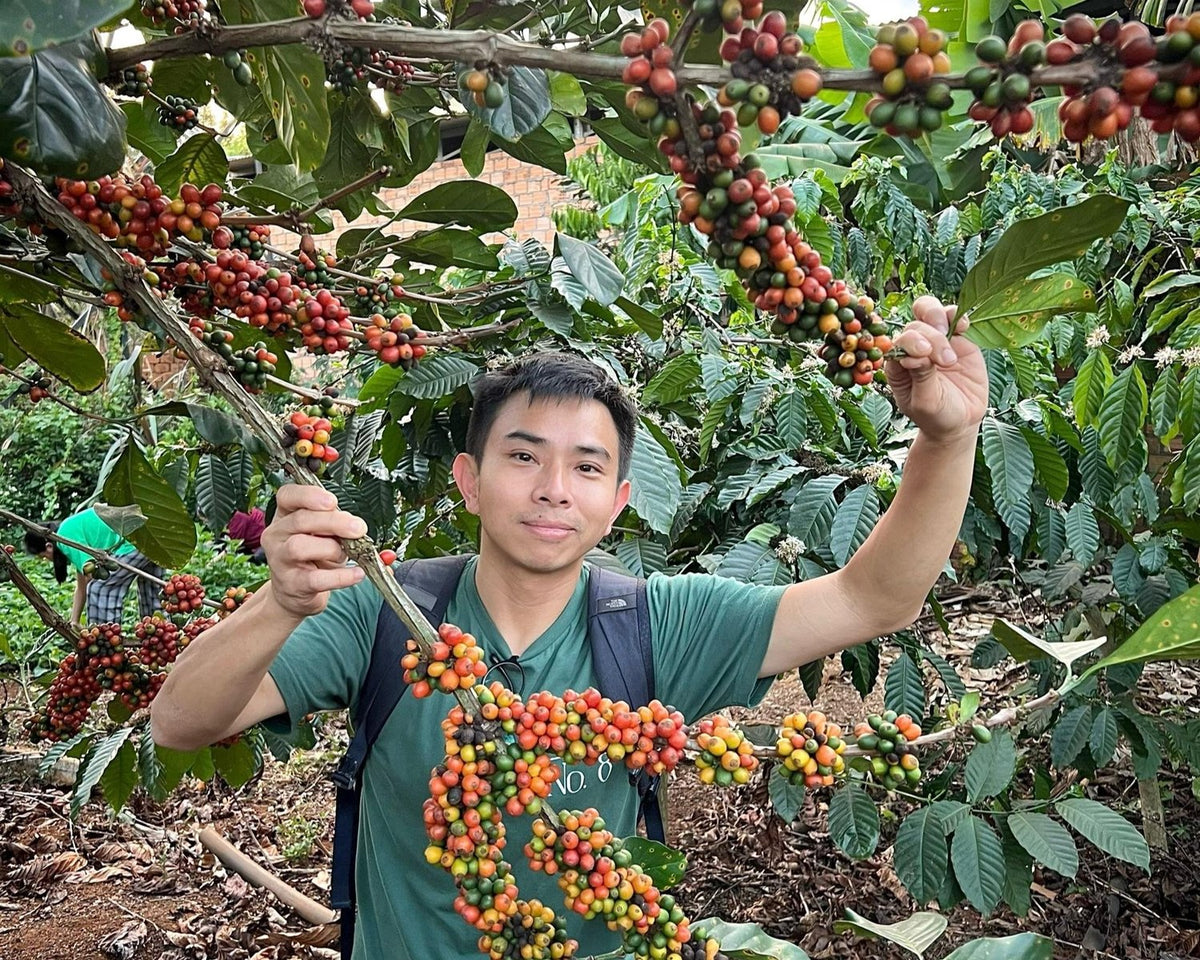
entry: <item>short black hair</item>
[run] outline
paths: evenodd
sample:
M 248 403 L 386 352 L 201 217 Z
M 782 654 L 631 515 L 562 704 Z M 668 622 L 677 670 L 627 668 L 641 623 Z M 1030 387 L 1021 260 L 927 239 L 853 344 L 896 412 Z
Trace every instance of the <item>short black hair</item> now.
M 480 462 L 492 426 L 503 404 L 517 394 L 527 394 L 529 402 L 547 399 L 594 400 L 604 405 L 611 415 L 617 430 L 619 442 L 618 481 L 627 478 L 637 425 L 637 409 L 618 384 L 600 367 L 580 356 L 553 351 L 539 353 L 513 362 L 502 368 L 487 373 L 473 384 L 475 396 L 466 435 L 466 452 Z
M 24 545 L 26 553 L 32 555 L 39 555 L 44 552 L 50 540 L 39 533 L 32 530 L 26 530 L 24 537 Z M 69 572 L 69 562 L 66 556 L 55 543 L 52 555 L 52 560 L 54 572 L 57 582 L 64 583 Z M 41 525 L 50 532 L 55 532 L 60 524 L 56 521 L 47 521 Z

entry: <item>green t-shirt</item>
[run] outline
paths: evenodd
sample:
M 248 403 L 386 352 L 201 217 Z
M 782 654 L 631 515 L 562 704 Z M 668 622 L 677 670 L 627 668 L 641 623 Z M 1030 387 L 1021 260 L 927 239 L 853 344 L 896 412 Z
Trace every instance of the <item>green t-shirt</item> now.
M 478 932 L 453 911 L 454 881 L 440 866 L 427 864 L 423 854 L 427 841 L 422 819 L 429 773 L 445 756 L 440 724 L 454 701 L 437 694 L 424 699 L 404 696 L 383 729 L 364 768 L 356 872 L 358 915 L 354 946 L 354 960 L 456 960 L 477 955 Z M 783 587 L 762 587 L 708 575 L 651 576 L 647 588 L 658 699 L 679 709 L 690 722 L 725 706 L 757 704 L 772 682 L 757 679 Z M 286 733 L 308 712 L 355 706 L 368 665 L 382 599 L 369 581 L 333 594 L 326 611 L 303 622 L 286 641 L 269 670 L 287 706 L 287 716 L 269 721 L 274 730 Z M 597 686 L 586 630 L 587 567 L 560 617 L 519 657 L 525 674 L 521 696 Z M 617 837 L 635 833 L 638 800 L 625 771 L 605 759 L 594 766 L 568 765 L 551 789 L 550 803 L 556 810 L 597 808 Z M 530 835 L 529 817 L 505 817 L 507 853 L 524 900 L 536 897 L 568 918 L 568 934 L 580 941 L 580 956 L 614 950 L 620 940 L 599 921 L 587 923 L 566 908 L 554 878 L 529 870 L 522 851 Z M 476 590 L 473 558 L 459 583 L 445 618 L 475 636 L 485 651 L 508 657 L 511 652 L 487 613 Z
M 93 509 L 87 509 L 62 521 L 56 532 L 65 538 L 117 556 L 125 555 L 134 552 L 136 548 L 105 523 Z M 85 564 L 93 559 L 90 555 L 59 542 L 58 547 L 64 553 L 78 572 L 82 574 Z

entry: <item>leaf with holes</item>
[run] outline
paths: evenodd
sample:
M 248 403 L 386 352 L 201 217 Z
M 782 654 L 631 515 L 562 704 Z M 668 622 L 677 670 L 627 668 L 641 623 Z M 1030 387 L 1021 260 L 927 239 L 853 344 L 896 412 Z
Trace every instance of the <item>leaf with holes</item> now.
M 955 876 L 963 892 L 974 907 L 986 916 L 997 906 L 1003 892 L 1005 864 L 1001 843 L 989 824 L 973 815 L 964 820 L 955 831 L 950 850 Z
M 1009 786 L 1015 771 L 1016 759 L 1016 748 L 1011 735 L 1005 730 L 997 730 L 989 742 L 975 744 L 966 762 L 965 777 L 968 798 L 973 802 L 997 796 Z
M 874 802 L 862 787 L 854 783 L 849 783 L 836 791 L 829 805 L 828 823 L 830 834 L 836 845 L 853 859 L 865 859 L 873 854 L 879 841 L 880 831 L 878 811 Z
M 944 882 L 948 866 L 949 849 L 942 820 L 936 811 L 927 806 L 915 811 L 905 818 L 896 835 L 893 858 L 897 874 L 911 896 L 921 905 L 935 900 Z
M 1200 585 L 1194 587 L 1162 606 L 1129 637 L 1115 649 L 1089 668 L 1081 675 L 1083 679 L 1104 668 L 1123 663 L 1146 661 L 1199 659 L 1200 655 Z
M 664 844 L 640 837 L 629 837 L 624 839 L 625 849 L 631 851 L 634 860 L 651 878 L 656 886 L 663 890 L 675 886 L 685 876 L 687 861 L 685 854 Z
M 112 468 L 104 485 L 103 494 L 109 505 L 122 506 L 137 503 L 147 520 L 145 525 L 130 533 L 128 539 L 148 558 L 162 567 L 179 568 L 192 556 L 196 543 L 196 529 L 184 503 L 167 481 L 157 474 L 134 443 L 129 442 Z
M 924 716 L 925 702 L 925 691 L 921 669 L 917 662 L 905 650 L 889 668 L 885 680 L 885 705 L 887 709 L 894 710 L 900 714 L 908 714 L 920 724 Z
M 1081 798 L 1072 798 L 1059 801 L 1055 807 L 1056 811 L 1070 826 L 1104 852 L 1141 868 L 1150 874 L 1150 854 L 1147 842 L 1136 828 L 1117 813 L 1100 802 Z
M 1036 861 L 1068 878 L 1075 877 L 1079 864 L 1076 845 L 1069 832 L 1061 825 L 1045 814 L 1026 812 L 1015 812 L 1009 816 L 1007 823 L 1017 841 Z
M 1095 293 L 1077 277 L 1064 273 L 1054 273 L 1034 280 L 1018 279 L 1004 286 L 994 288 L 970 308 L 970 326 L 965 335 L 979 346 L 997 348 L 1023 346 L 1036 340 L 1052 316 L 1062 313 L 1089 312 L 1095 309 Z
M 879 499 L 873 486 L 865 484 L 849 492 L 839 507 L 830 528 L 830 547 L 839 566 L 844 566 L 869 535 L 879 518 Z

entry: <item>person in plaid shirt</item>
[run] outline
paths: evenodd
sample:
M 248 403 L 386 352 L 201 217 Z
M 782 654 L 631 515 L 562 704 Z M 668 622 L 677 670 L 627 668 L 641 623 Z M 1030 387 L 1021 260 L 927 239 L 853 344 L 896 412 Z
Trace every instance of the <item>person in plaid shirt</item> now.
M 125 599 L 137 574 L 125 567 L 118 567 L 105 579 L 95 579 L 85 568 L 93 559 L 89 554 L 65 544 L 55 543 L 31 531 L 25 534 L 25 549 L 29 554 L 45 557 L 53 562 L 56 579 L 61 583 L 66 581 L 71 565 L 76 571 L 76 583 L 71 612 L 71 622 L 78 625 L 83 623 L 81 616 L 86 604 L 87 624 L 120 622 Z M 164 570 L 139 552 L 101 519 L 93 508 L 78 513 L 59 523 L 51 521 L 44 526 L 64 538 L 120 558 L 122 562 L 157 577 L 164 576 Z M 138 600 L 140 617 L 150 616 L 158 607 L 158 585 L 150 580 L 138 577 Z

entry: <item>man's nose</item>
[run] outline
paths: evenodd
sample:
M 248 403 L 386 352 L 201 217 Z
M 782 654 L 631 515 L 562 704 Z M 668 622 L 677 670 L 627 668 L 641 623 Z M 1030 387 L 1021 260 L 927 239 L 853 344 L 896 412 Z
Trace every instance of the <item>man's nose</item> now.
M 559 504 L 565 504 L 570 501 L 570 496 L 567 478 L 569 467 L 563 465 L 549 464 L 540 472 L 539 483 L 536 493 L 538 501 Z

